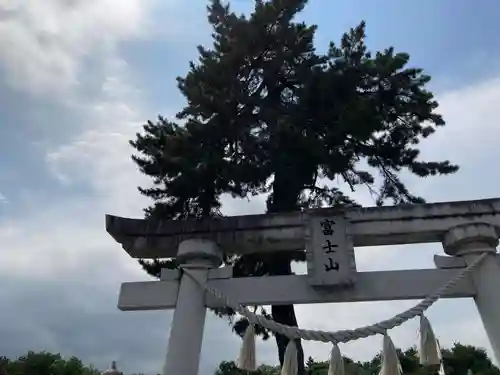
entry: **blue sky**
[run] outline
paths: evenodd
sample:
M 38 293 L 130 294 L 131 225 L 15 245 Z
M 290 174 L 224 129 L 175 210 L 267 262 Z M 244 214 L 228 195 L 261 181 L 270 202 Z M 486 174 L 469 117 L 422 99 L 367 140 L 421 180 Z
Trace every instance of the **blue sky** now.
M 131 150 L 127 143 L 144 122 L 160 114 L 170 117 L 182 107 L 183 100 L 176 87 L 175 76 L 186 74 L 189 59 L 196 59 L 196 44 L 210 44 L 210 29 L 206 21 L 205 1 L 157 0 L 46 0 L 42 2 L 0 0 L 0 113 L 2 121 L 0 147 L 0 284 L 8 287 L 0 288 L 0 355 L 19 355 L 30 349 L 59 351 L 66 355 L 75 355 L 103 369 L 114 358 L 125 372 L 140 371 L 150 373 L 161 370 L 171 313 L 122 313 L 115 310 L 120 282 L 147 279 L 141 269 L 104 233 L 104 213 L 138 217 L 149 202 L 137 193 L 136 187 L 147 182 L 130 161 Z M 496 41 L 500 26 L 497 20 L 500 4 L 492 1 L 439 0 L 399 1 L 338 1 L 314 0 L 300 17 L 318 25 L 317 48 L 324 49 L 330 40 L 338 41 L 343 32 L 366 19 L 369 49 L 376 50 L 391 46 L 411 54 L 411 64 L 422 68 L 434 77 L 431 86 L 441 104 L 440 110 L 449 124 L 421 146 L 424 157 L 451 160 L 463 166 L 456 176 L 435 180 L 410 180 L 411 188 L 431 201 L 488 198 L 498 196 L 499 176 L 492 164 L 500 155 L 498 147 L 497 104 L 500 100 L 499 46 Z M 395 314 L 413 302 L 398 302 L 332 306 L 302 306 L 297 309 L 302 327 L 334 330 L 366 325 Z M 442 342 L 449 346 L 454 340 L 489 347 L 472 301 L 442 301 L 428 313 Z M 432 267 L 432 254 L 442 251 L 439 245 L 363 249 L 357 253 L 358 268 L 364 270 Z M 236 358 L 238 342 L 225 322 L 209 317 L 205 334 L 202 375 L 211 374 L 217 362 Z M 345 353 L 359 359 L 371 358 L 380 348 L 379 337 L 345 345 Z M 262 213 L 264 199 L 258 198 L 249 203 L 227 200 L 224 208 L 227 214 Z M 405 347 L 416 342 L 415 321 L 394 331 L 395 344 Z M 259 344 L 259 355 L 263 362 L 276 362 L 273 344 Z M 329 347 L 307 343 L 305 354 L 326 359 Z M 239 0 L 232 3 L 237 12 L 248 12 L 252 7 L 252 0 Z M 366 192 L 355 193 L 362 202 L 371 204 Z

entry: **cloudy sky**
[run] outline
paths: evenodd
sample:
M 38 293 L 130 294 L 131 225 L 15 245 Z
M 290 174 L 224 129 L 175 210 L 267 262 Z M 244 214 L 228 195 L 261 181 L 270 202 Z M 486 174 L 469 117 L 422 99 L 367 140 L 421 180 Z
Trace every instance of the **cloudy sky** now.
M 175 77 L 186 73 L 189 60 L 196 57 L 195 45 L 210 43 L 210 31 L 205 18 L 205 1 L 150 0 L 0 0 L 0 269 L 0 355 L 17 356 L 29 350 L 48 350 L 76 356 L 102 369 L 115 359 L 123 371 L 155 373 L 161 369 L 172 314 L 168 312 L 120 312 L 115 308 L 120 282 L 148 279 L 133 259 L 129 259 L 104 231 L 104 213 L 140 218 L 142 208 L 149 204 L 135 189 L 145 182 L 130 160 L 131 151 L 127 143 L 144 122 L 160 114 L 169 117 L 182 107 L 183 100 L 176 88 Z M 308 21 L 319 24 L 317 43 L 322 48 L 363 19 L 367 20 L 369 48 L 378 50 L 391 45 L 412 55 L 412 64 L 421 66 L 434 77 L 432 88 L 436 93 L 448 125 L 423 145 L 424 157 L 449 159 L 461 165 L 461 171 L 453 177 L 422 181 L 410 180 L 412 189 L 432 201 L 474 199 L 498 196 L 499 175 L 493 163 L 499 158 L 497 116 L 500 91 L 499 47 L 496 39 L 500 29 L 497 18 L 500 4 L 494 1 L 442 0 L 438 2 L 429 0 L 339 1 L 313 0 L 302 16 Z M 299 306 L 296 313 L 304 328 L 331 330 L 353 328 L 388 318 L 416 301 L 385 303 L 364 303 L 349 305 Z M 472 300 L 441 301 L 428 312 L 437 334 L 445 347 L 456 341 L 489 347 Z M 439 244 L 385 248 L 365 248 L 357 252 L 358 269 L 370 270 L 432 267 L 432 255 L 442 251 Z M 220 361 L 236 359 L 239 343 L 226 322 L 208 316 L 200 374 L 209 375 Z M 381 348 L 380 336 L 343 346 L 344 353 L 358 359 L 369 359 Z M 406 347 L 416 343 L 417 322 L 411 322 L 391 332 L 396 345 Z M 248 202 L 226 201 L 225 212 L 229 214 L 262 213 L 263 200 Z M 275 364 L 276 352 L 273 343 L 259 344 L 259 360 Z M 325 360 L 329 346 L 306 344 L 306 355 Z M 252 0 L 235 0 L 232 5 L 239 11 L 249 11 Z M 361 191 L 357 196 L 369 205 L 368 197 Z

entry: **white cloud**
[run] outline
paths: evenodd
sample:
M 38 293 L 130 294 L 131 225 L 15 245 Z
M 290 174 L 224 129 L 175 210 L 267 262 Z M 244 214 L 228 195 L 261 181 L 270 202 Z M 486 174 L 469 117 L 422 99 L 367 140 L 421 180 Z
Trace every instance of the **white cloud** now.
M 455 159 L 467 160 L 488 157 L 488 150 L 493 150 L 497 142 L 496 137 L 500 132 L 495 120 L 498 114 L 497 101 L 500 96 L 500 77 L 494 77 L 474 85 L 470 85 L 459 90 L 444 93 L 440 98 L 440 110 L 448 124 L 445 131 L 438 131 L 432 138 L 432 145 L 429 141 L 429 146 L 423 150 L 428 154 Z M 464 155 L 464 149 L 475 151 Z M 436 147 L 439 143 L 440 147 Z
M 153 0 L 142 1 L 138 0 L 47 0 L 42 2 L 29 0 L 0 0 L 0 46 L 1 54 L 0 63 L 5 70 L 5 75 L 9 83 L 19 89 L 35 93 L 61 94 L 81 83 L 81 69 L 87 58 L 109 54 L 118 42 L 137 37 L 147 31 L 147 17 Z
M 142 199 L 137 200 L 137 185 L 145 180 L 134 167 L 130 158 L 132 150 L 128 142 L 140 128 L 148 114 L 143 111 L 139 92 L 129 83 L 128 68 L 124 61 L 114 60 L 110 66 L 102 86 L 102 94 L 96 101 L 77 105 L 78 111 L 84 115 L 83 120 L 84 125 L 82 133 L 78 134 L 66 144 L 60 145 L 48 151 L 46 159 L 51 169 L 62 183 L 88 186 L 100 197 L 111 205 L 116 201 L 120 206 L 124 202 L 135 202 L 135 206 L 145 203 Z M 136 199 L 128 200 L 133 195 Z

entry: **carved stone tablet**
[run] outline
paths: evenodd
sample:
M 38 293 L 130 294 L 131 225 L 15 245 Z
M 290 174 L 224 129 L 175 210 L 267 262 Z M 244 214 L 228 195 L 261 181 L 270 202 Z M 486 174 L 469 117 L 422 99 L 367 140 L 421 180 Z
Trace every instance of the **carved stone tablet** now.
M 311 213 L 307 215 L 306 226 L 306 248 L 307 266 L 309 279 L 312 286 L 329 286 L 347 284 L 353 284 L 356 270 L 354 251 L 352 241 L 347 232 L 348 221 L 342 216 Z

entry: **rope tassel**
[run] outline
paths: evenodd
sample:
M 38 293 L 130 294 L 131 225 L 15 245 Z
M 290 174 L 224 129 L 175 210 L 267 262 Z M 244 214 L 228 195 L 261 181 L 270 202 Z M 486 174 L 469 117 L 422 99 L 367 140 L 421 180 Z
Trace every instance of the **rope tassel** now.
M 328 372 L 328 375 L 345 375 L 345 371 L 344 367 L 343 358 L 341 354 L 340 350 L 337 344 L 334 344 L 331 353 Z
M 444 368 L 444 366 L 443 361 L 440 365 L 439 372 L 438 370 L 438 375 L 446 375 Z
M 383 340 L 382 363 L 381 369 L 379 375 L 402 375 L 402 371 L 396 349 L 390 337 L 385 332 Z
M 237 365 L 239 369 L 247 371 L 256 371 L 256 358 L 255 335 L 255 328 L 253 324 L 249 324 L 245 332 L 242 345 L 239 356 Z
M 442 362 L 442 358 L 440 348 L 432 328 L 428 319 L 423 315 L 421 315 L 420 320 L 420 365 L 440 365 Z
M 290 339 L 286 348 L 283 364 L 281 372 L 281 375 L 297 375 L 298 371 L 297 352 L 297 348 L 294 340 Z

